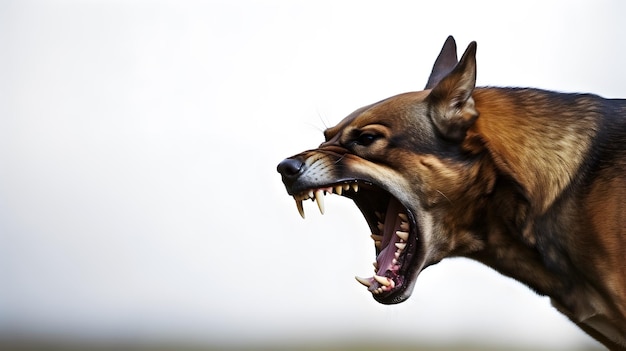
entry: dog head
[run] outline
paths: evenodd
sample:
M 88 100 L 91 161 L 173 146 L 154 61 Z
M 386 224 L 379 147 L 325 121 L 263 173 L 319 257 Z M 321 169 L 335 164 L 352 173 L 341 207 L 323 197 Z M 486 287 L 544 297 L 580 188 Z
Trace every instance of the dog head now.
M 483 241 L 471 230 L 476 222 L 473 213 L 484 201 L 485 196 L 493 185 L 481 153 L 477 151 L 469 130 L 478 116 L 472 97 L 476 78 L 476 43 L 472 42 L 457 63 L 455 39 L 449 37 L 436 61 L 425 90 L 401 94 L 356 110 L 339 123 L 324 132 L 325 140 L 319 147 L 285 159 L 277 166 L 288 193 L 293 196 L 300 214 L 304 217 L 303 200 L 314 199 L 324 213 L 324 194 L 335 194 L 351 198 L 363 214 L 370 228 L 376 249 L 376 273 L 370 278 L 357 278 L 373 295 L 377 301 L 388 304 L 402 302 L 409 297 L 420 271 L 446 257 L 479 249 Z

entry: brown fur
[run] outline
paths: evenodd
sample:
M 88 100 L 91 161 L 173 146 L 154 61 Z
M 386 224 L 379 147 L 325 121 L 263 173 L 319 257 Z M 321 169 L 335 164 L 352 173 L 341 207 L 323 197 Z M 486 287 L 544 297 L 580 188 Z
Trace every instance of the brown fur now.
M 397 303 L 407 299 L 421 270 L 447 257 L 462 256 L 472 258 L 524 283 L 540 294 L 549 295 L 555 307 L 592 336 L 612 350 L 626 350 L 626 101 L 610 100 L 587 94 L 564 94 L 534 89 L 494 88 L 475 88 L 476 69 L 475 54 L 476 46 L 473 42 L 457 64 L 454 40 L 450 36 L 438 58 L 425 91 L 398 95 L 355 111 L 336 126 L 325 130 L 326 141 L 317 148 L 286 159 L 278 167 L 288 191 L 298 203 L 313 193 L 342 191 L 341 186 L 360 184 L 359 192 L 345 191 L 344 195 L 352 198 L 363 213 L 377 239 L 377 261 L 386 267 L 377 268 L 376 278 L 360 279 L 381 303 Z M 410 237 L 406 242 L 392 235 L 401 225 L 394 211 L 405 214 L 410 220 Z M 396 252 L 397 265 L 389 264 L 386 253 L 398 242 L 407 248 Z M 391 215 L 380 217 L 388 208 Z

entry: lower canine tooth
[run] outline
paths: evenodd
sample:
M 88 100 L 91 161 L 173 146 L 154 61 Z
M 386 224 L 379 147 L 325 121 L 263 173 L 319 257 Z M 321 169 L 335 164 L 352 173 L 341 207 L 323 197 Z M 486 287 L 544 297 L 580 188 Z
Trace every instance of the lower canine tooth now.
M 379 283 L 384 286 L 390 286 L 391 284 L 390 280 L 388 278 L 376 275 L 374 275 L 373 278 Z
M 355 275 L 355 279 L 361 284 L 367 287 L 369 287 L 371 286 L 371 282 L 370 279 L 363 278 L 356 276 Z
M 317 190 L 314 195 L 315 195 L 315 199 L 316 201 L 321 214 L 324 214 L 325 207 L 324 204 L 324 195 L 323 190 Z

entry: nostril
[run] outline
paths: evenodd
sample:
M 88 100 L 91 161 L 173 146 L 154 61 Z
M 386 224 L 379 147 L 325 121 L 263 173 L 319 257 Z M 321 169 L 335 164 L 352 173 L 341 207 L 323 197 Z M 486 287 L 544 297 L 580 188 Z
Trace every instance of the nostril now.
M 288 177 L 292 177 L 297 175 L 300 171 L 304 163 L 297 159 L 287 158 L 279 163 L 277 170 L 280 173 L 284 176 Z

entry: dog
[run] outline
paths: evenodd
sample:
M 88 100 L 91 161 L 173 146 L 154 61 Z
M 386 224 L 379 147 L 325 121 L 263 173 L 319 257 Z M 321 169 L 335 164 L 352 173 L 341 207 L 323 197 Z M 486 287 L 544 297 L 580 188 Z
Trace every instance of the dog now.
M 449 36 L 438 56 L 424 90 L 400 94 L 358 109 L 335 126 L 324 130 L 325 141 L 318 147 L 285 159 L 277 167 L 287 191 L 295 200 L 298 211 L 304 219 L 303 200 L 315 200 L 323 214 L 325 194 L 334 194 L 351 198 L 362 213 L 370 228 L 376 252 L 375 274 L 368 278 L 355 277 L 382 304 L 394 304 L 407 300 L 421 271 L 447 257 L 466 257 L 480 262 L 527 285 L 537 293 L 549 296 L 553 305 L 583 330 L 612 350 L 626 350 L 626 100 L 604 98 L 590 94 L 568 94 L 530 88 L 476 87 L 476 42 L 470 43 L 459 61 L 454 37 Z

